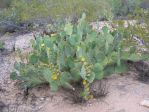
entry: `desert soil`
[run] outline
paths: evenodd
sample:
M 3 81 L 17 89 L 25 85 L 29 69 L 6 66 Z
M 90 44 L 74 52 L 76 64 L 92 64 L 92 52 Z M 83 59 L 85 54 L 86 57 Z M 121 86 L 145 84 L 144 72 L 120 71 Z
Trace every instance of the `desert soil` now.
M 42 86 L 34 88 L 31 90 L 29 90 L 29 95 L 25 97 L 25 93 L 24 90 L 18 89 L 18 88 L 15 81 L 10 80 L 9 75 L 10 77 L 10 72 L 12 71 L 14 62 L 17 58 L 15 54 L 10 52 L 8 53 L 1 53 L 0 56 L 0 112 L 149 112 L 149 108 L 140 105 L 140 102 L 144 100 L 145 99 L 149 98 L 149 84 L 141 82 L 137 80 L 137 73 L 131 71 L 125 74 L 121 75 L 116 75 L 109 76 L 106 80 L 109 87 L 107 96 L 98 99 L 94 99 L 85 104 L 75 104 L 71 101 L 69 99 L 66 91 L 62 90 L 62 89 L 55 93 L 50 91 L 50 88 L 47 86 Z M 19 40 L 19 43 L 24 41 Z M 17 46 L 17 41 L 16 43 L 14 46 Z M 22 49 L 25 50 L 24 46 Z M 28 34 L 31 35 L 32 37 L 32 34 Z

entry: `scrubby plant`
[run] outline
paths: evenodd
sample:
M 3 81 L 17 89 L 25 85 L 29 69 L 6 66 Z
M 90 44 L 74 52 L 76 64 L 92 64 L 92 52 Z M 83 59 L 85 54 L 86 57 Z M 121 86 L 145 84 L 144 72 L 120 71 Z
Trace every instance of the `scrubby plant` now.
M 149 18 L 148 20 L 149 16 L 149 12 L 147 8 L 147 10 L 143 9 L 140 9 L 136 11 L 137 15 L 136 14 L 135 18 L 137 22 L 134 26 L 130 25 L 129 24 L 129 29 L 126 29 L 130 31 L 129 32 L 131 31 L 131 34 L 138 37 L 147 48 L 149 48 Z
M 115 31 L 111 33 L 106 25 L 99 34 L 91 28 L 91 27 L 85 20 L 86 16 L 84 13 L 82 17 L 77 24 L 73 24 L 68 22 L 61 26 L 61 30 L 50 35 L 38 36 L 32 42 L 32 46 L 33 50 L 28 56 L 27 60 L 24 62 L 16 62 L 14 66 L 14 70 L 11 75 L 11 79 L 15 80 L 19 80 L 21 87 L 32 87 L 36 86 L 40 84 L 49 83 L 51 90 L 55 91 L 64 86 L 71 88 L 75 90 L 72 83 L 79 83 L 82 88 L 80 95 L 84 100 L 88 100 L 94 97 L 90 90 L 90 85 L 96 80 L 102 80 L 105 76 L 110 75 L 114 73 L 120 73 L 124 72 L 128 70 L 128 68 L 125 61 L 129 60 L 136 61 L 143 59 L 147 59 L 146 55 L 142 55 L 130 46 L 129 45 L 126 49 L 123 45 L 124 39 L 119 32 Z
M 120 16 L 125 17 L 131 14 L 132 15 L 134 15 L 134 11 L 140 7 L 140 2 L 141 4 L 142 0 L 109 0 L 107 1 L 111 4 L 112 10 L 113 12 L 115 17 L 119 17 Z

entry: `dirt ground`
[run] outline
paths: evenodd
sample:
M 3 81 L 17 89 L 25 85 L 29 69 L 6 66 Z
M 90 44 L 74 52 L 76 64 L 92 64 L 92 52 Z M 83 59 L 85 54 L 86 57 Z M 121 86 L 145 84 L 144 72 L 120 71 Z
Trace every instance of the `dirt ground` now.
M 90 101 L 86 104 L 75 104 L 70 101 L 67 95 L 66 91 L 61 90 L 55 93 L 51 92 L 49 87 L 47 86 L 43 86 L 37 87 L 31 90 L 29 90 L 29 94 L 26 98 L 24 95 L 24 91 L 20 89 L 19 89 L 15 86 L 16 82 L 11 81 L 9 78 L 9 74 L 12 69 L 13 64 L 15 59 L 11 56 L 1 56 L 0 71 L 0 82 L 0 112 L 149 112 L 149 108 L 144 107 L 140 105 L 140 102 L 145 99 L 149 98 L 149 84 L 146 84 L 141 82 L 136 79 L 136 73 L 130 72 L 126 74 L 120 75 L 113 75 L 107 78 L 107 82 L 109 86 L 109 92 L 107 96 L 99 99 L 94 99 Z

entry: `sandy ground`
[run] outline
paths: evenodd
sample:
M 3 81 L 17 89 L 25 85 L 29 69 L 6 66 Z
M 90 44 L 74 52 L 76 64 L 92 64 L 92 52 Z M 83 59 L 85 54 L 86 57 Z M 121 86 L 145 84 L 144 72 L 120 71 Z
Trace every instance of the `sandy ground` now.
M 108 78 L 108 82 L 110 85 L 109 90 L 109 94 L 105 97 L 97 100 L 95 99 L 89 102 L 88 104 L 84 105 L 79 105 L 69 104 L 65 101 L 61 101 L 61 100 L 57 99 L 56 103 L 53 103 L 54 101 L 49 102 L 45 105 L 41 111 L 42 112 L 82 112 L 149 112 L 149 108 L 146 108 L 142 106 L 140 106 L 140 103 L 143 99 L 148 98 L 149 98 L 149 85 L 141 83 L 137 81 L 136 80 L 133 75 L 129 75 L 127 74 L 124 76 L 120 76 L 114 75 Z

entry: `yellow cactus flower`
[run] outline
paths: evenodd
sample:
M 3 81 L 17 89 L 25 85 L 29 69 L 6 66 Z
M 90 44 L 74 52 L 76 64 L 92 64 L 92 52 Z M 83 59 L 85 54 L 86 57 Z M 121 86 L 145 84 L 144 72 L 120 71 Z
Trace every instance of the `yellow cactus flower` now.
M 45 45 L 46 44 L 41 44 L 41 47 L 44 47 Z
M 51 37 L 58 35 L 55 33 L 50 35 L 53 36 Z
M 83 80 L 83 85 L 86 85 L 87 83 L 87 81 L 85 80 Z
M 89 93 L 90 88 L 88 87 L 87 86 L 86 91 L 88 91 Z
M 84 62 L 85 60 L 85 58 L 83 57 L 81 57 L 81 61 Z
M 57 74 L 53 74 L 52 76 L 52 80 L 57 80 L 58 78 Z

